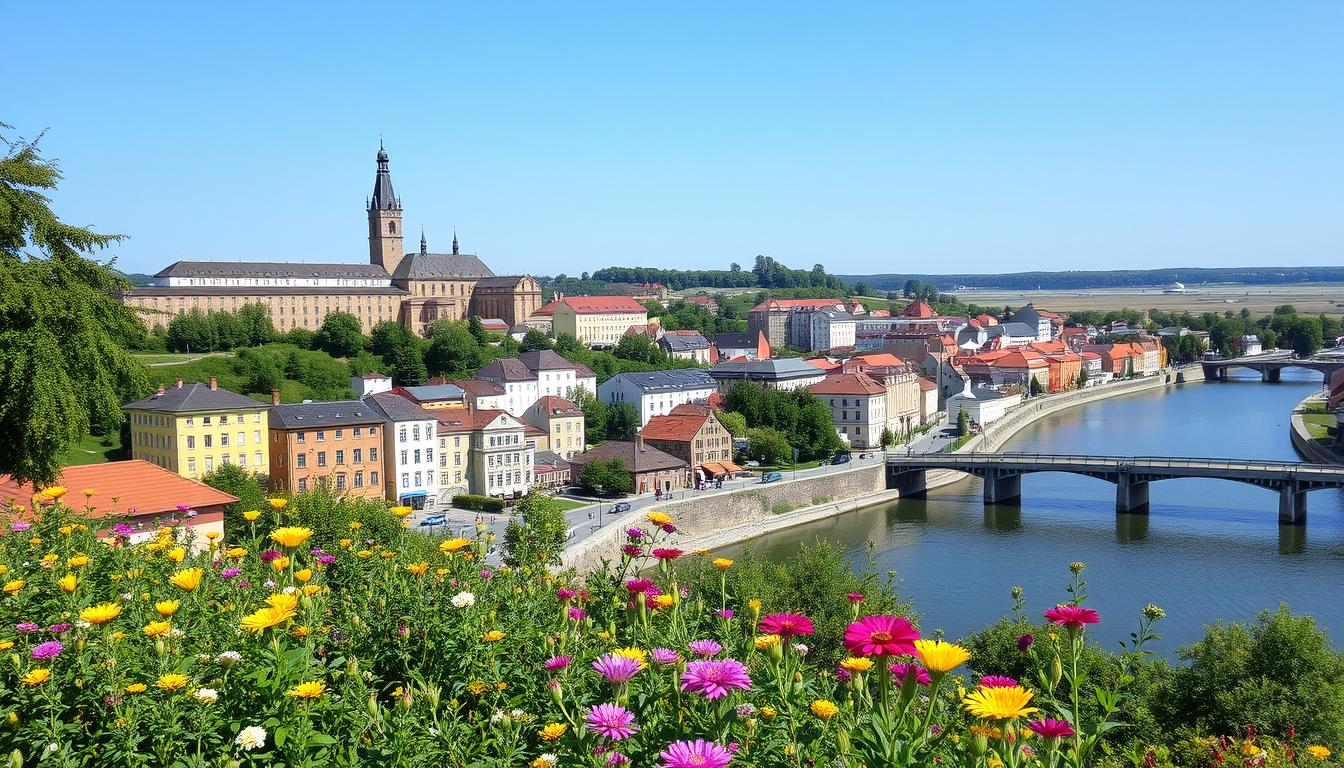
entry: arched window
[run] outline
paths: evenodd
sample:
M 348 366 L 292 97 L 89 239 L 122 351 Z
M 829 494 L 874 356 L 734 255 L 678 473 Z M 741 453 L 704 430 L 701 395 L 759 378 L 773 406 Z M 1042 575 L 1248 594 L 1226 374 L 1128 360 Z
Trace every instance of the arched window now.
M 389 221 L 389 233 L 396 233 L 396 225 L 394 221 Z

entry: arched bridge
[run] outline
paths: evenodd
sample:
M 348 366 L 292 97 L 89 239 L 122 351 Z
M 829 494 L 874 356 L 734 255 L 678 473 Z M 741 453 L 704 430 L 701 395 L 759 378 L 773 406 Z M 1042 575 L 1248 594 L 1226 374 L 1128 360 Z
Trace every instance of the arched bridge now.
M 1234 368 L 1246 368 L 1260 372 L 1263 381 L 1272 382 L 1280 381 L 1282 369 L 1294 367 L 1318 371 L 1328 380 L 1332 372 L 1344 367 L 1344 360 L 1295 359 L 1290 357 L 1268 357 L 1251 357 L 1201 362 L 1205 378 L 1209 381 L 1219 381 L 1227 379 L 1227 371 Z
M 1116 484 L 1116 512 L 1145 512 L 1149 502 L 1149 482 L 1176 478 L 1217 478 L 1247 483 L 1279 492 L 1279 518 L 1281 524 L 1300 525 L 1306 521 L 1306 492 L 1323 488 L 1344 488 L 1344 466 L 1292 462 L 1168 457 L 1031 454 L 1027 453 L 970 453 L 906 455 L 888 454 L 886 461 L 886 483 L 888 488 L 900 490 L 904 497 L 924 494 L 926 473 L 931 470 L 954 470 L 984 478 L 984 502 L 991 504 L 1020 503 L 1022 475 L 1037 472 L 1067 472 L 1107 480 Z

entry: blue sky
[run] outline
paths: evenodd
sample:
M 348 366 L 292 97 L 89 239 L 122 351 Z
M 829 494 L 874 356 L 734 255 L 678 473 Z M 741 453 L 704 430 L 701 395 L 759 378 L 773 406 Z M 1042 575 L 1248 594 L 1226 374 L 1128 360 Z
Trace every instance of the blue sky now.
M 7 10 L 7 91 L 0 117 L 25 137 L 49 128 L 43 145 L 67 173 L 56 203 L 65 220 L 132 235 L 117 251 L 122 269 L 152 272 L 177 259 L 366 261 L 365 200 L 372 187 L 379 134 L 384 137 L 412 241 L 424 226 L 432 248 L 446 249 L 453 229 L 499 273 L 574 274 L 608 265 L 720 268 L 765 254 L 797 267 L 820 263 L 837 273 L 1008 271 L 1043 269 L 1344 263 L 1344 3 L 1292 3 L 472 3 L 162 3 L 155 7 L 109 3 L 27 3 Z

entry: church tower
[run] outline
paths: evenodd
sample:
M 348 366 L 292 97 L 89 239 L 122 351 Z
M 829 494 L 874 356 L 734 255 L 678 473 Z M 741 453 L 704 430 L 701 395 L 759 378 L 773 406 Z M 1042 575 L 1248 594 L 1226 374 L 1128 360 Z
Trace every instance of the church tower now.
M 402 207 L 393 190 L 389 169 L 389 158 L 380 139 L 380 148 L 377 154 L 377 173 L 372 198 L 366 203 L 369 226 L 370 263 L 382 266 L 389 274 L 395 271 L 403 256 Z

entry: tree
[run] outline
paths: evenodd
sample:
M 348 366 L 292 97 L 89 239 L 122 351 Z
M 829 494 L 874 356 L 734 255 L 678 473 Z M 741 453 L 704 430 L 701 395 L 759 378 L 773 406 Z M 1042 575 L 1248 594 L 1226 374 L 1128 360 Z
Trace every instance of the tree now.
M 385 321 L 374 327 L 371 337 L 371 347 L 373 352 L 379 355 L 390 368 L 393 377 L 398 385 L 421 385 L 428 377 L 424 356 L 424 342 L 401 323 L 393 321 Z
M 215 350 L 216 343 L 211 327 L 204 314 L 194 308 L 188 312 L 175 316 L 170 320 L 167 328 L 166 343 L 167 349 L 173 352 L 206 352 Z
M 732 436 L 737 437 L 745 436 L 747 429 L 747 423 L 745 418 L 742 414 L 730 411 L 718 413 L 717 417 L 720 423 Z
M 457 321 L 441 320 L 432 325 L 429 349 L 424 360 L 430 374 L 452 377 L 470 377 L 483 363 L 483 356 L 478 342 L 470 332 L 466 324 Z
M 1045 394 L 1045 388 L 1038 377 L 1030 376 L 1029 379 L 1029 392 L 1032 397 Z
M 316 341 L 317 346 L 332 356 L 348 358 L 353 356 L 363 349 L 365 340 L 362 331 L 362 326 L 358 318 L 351 314 L 342 312 L 334 312 L 326 316 L 317 334 Z
M 779 466 L 792 460 L 792 449 L 786 436 L 782 433 L 770 428 L 759 427 L 747 429 L 748 450 L 750 457 L 766 465 Z
M 866 282 L 861 281 L 854 284 L 852 288 L 855 295 L 862 296 L 866 296 L 873 295 L 874 293 L 872 286 Z
M 580 407 L 584 414 L 585 420 L 585 442 L 589 445 L 596 445 L 606 440 L 607 406 L 586 389 L 581 387 L 574 387 L 567 392 L 566 398 Z
M 244 345 L 255 346 L 274 342 L 277 336 L 270 309 L 263 302 L 247 302 L 238 310 L 237 317 L 243 329 L 245 336 Z
M 970 420 L 968 412 L 964 410 L 959 410 L 957 420 L 957 432 L 958 436 L 965 436 L 969 434 L 970 430 Z
M 115 294 L 131 285 L 107 265 L 84 257 L 122 240 L 125 236 L 100 234 L 61 222 L 50 208 L 47 192 L 56 188 L 61 178 L 56 162 L 42 158 L 37 141 L 12 140 L 3 133 L 11 127 L 0 122 L 0 140 L 6 147 L 0 158 L 0 436 L 0 473 L 11 473 L 18 481 L 54 482 L 67 448 L 88 433 L 92 424 L 119 425 L 122 421 L 121 402 L 146 393 L 148 381 L 145 369 L 115 340 L 130 336 L 139 328 L 136 313 L 116 300 Z
M 610 440 L 628 441 L 633 440 L 636 433 L 641 428 L 640 417 L 635 407 L 630 403 L 619 403 L 607 407 L 606 422 L 606 438 Z
M 615 356 L 622 359 L 651 364 L 656 364 L 664 361 L 667 357 L 655 341 L 641 334 L 623 335 L 612 352 Z
M 584 464 L 579 477 L 579 484 L 584 491 L 591 495 L 599 495 L 612 496 L 632 492 L 633 480 L 623 461 L 617 457 L 609 461 L 595 460 Z
M 881 447 L 885 450 L 896 442 L 895 435 L 889 427 L 884 427 L 880 437 L 880 441 Z
M 489 334 L 484 328 L 481 318 L 473 314 L 468 320 L 467 325 L 467 329 L 479 345 L 483 345 L 489 342 Z
M 234 538 L 242 537 L 248 529 L 248 525 L 243 515 L 247 510 L 261 509 L 266 502 L 267 495 L 263 476 L 254 474 L 235 464 L 226 463 L 201 476 L 201 482 L 216 489 L 237 497 L 239 501 L 224 508 L 224 526 L 227 535 Z
M 503 562 L 513 568 L 526 566 L 541 567 L 560 564 L 560 555 L 567 541 L 568 524 L 563 511 L 552 495 L 534 486 L 516 505 L 515 510 L 520 519 L 510 520 L 505 532 Z
M 547 335 L 543 332 L 536 328 L 529 328 L 525 334 L 520 344 L 520 351 L 549 350 L 553 348 L 553 344 Z
M 584 351 L 583 345 L 574 337 L 566 333 L 560 333 L 555 337 L 554 350 L 557 354 L 564 356 L 581 353 Z

